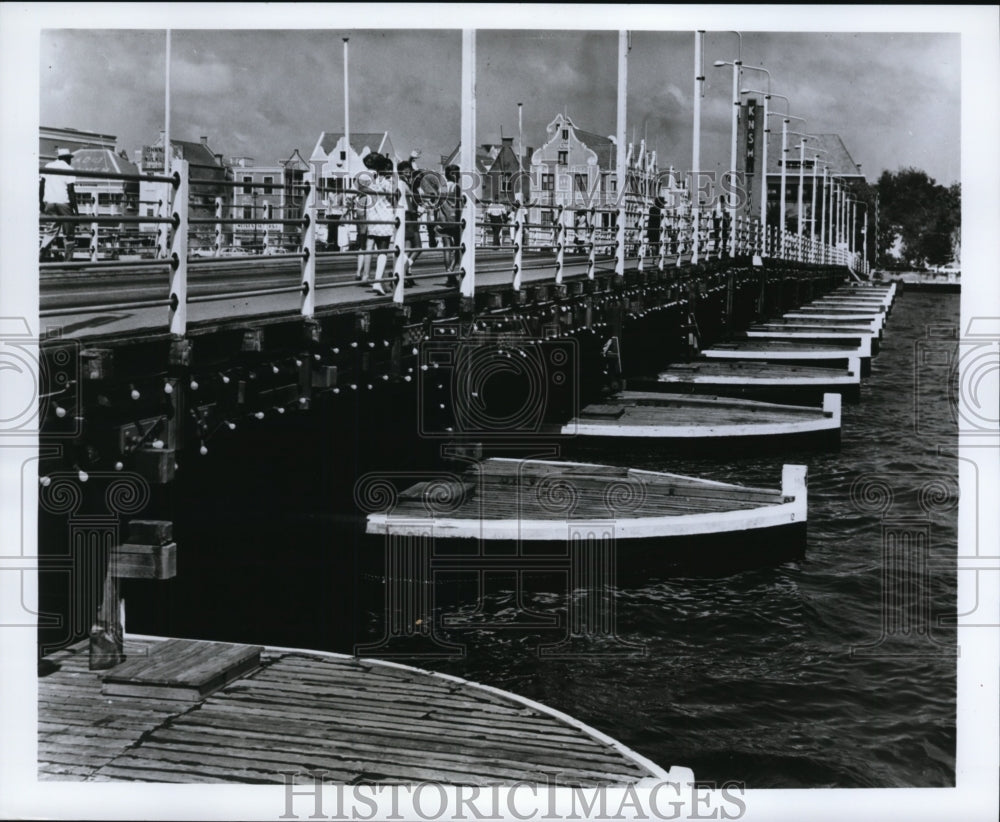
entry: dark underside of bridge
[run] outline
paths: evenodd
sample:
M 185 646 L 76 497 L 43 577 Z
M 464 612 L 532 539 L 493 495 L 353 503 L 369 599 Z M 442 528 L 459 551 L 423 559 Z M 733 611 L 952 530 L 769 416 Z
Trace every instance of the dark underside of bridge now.
M 826 292 L 846 278 L 845 268 L 737 260 L 528 287 L 518 294 L 507 288 L 483 289 L 472 299 L 435 295 L 398 306 L 343 306 L 312 318 L 273 315 L 192 328 L 182 340 L 161 334 L 44 340 L 39 475 L 40 600 L 39 637 L 43 654 L 95 633 L 94 665 L 114 664 L 121 598 L 125 598 L 129 632 L 349 650 L 363 632 L 358 624 L 366 558 L 363 531 L 367 501 L 356 499 L 357 480 L 372 472 L 396 473 L 402 482 L 453 457 L 488 450 L 526 456 L 551 454 L 554 427 L 623 378 L 655 375 L 658 368 L 691 357 L 693 334 L 703 347 Z

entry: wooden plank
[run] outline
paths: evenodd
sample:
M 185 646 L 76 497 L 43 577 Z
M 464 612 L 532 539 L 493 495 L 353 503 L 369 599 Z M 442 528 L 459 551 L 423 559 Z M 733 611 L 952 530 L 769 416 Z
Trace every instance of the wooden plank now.
M 316 746 L 332 746 L 379 755 L 392 751 L 394 755 L 417 755 L 425 760 L 431 756 L 445 760 L 493 755 L 498 764 L 513 766 L 527 759 L 539 765 L 568 766 L 577 762 L 582 767 L 642 773 L 643 769 L 633 762 L 626 760 L 609 748 L 605 751 L 563 746 L 541 747 L 523 744 L 500 746 L 471 739 L 460 747 L 428 736 L 416 738 L 401 734 L 329 734 L 309 727 L 281 734 L 272 729 L 264 730 L 250 723 L 240 728 L 219 727 L 212 723 L 193 724 L 187 723 L 158 730 L 155 737 L 160 740 L 194 737 L 204 740 L 212 739 L 221 747 L 231 745 L 253 748 L 261 745 L 276 746 L 290 750 L 306 750 Z
M 148 696 L 171 699 L 196 699 L 205 696 L 259 666 L 262 647 L 198 641 L 170 640 L 152 651 L 146 659 L 129 660 L 104 676 L 102 692 L 109 695 Z

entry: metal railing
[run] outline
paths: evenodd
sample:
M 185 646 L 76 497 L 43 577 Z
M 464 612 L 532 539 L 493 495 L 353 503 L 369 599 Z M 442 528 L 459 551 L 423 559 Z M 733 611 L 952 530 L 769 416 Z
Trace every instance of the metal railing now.
M 40 262 L 42 270 L 114 269 L 126 266 L 169 272 L 169 299 L 141 302 L 142 306 L 166 304 L 171 332 L 184 334 L 188 303 L 299 292 L 301 314 L 314 314 L 317 289 L 344 288 L 373 275 L 395 303 L 404 303 L 406 283 L 448 277 L 451 286 L 474 274 L 476 253 L 509 269 L 511 287 L 521 289 L 525 271 L 533 271 L 533 280 L 563 283 L 568 258 L 583 279 L 616 272 L 621 242 L 626 263 L 639 270 L 665 270 L 688 262 L 725 258 L 734 246 L 736 255 L 848 266 L 853 273 L 867 273 L 867 265 L 858 253 L 770 225 L 765 233 L 758 221 L 719 210 L 693 213 L 688 203 L 663 206 L 646 197 L 627 202 L 624 209 L 613 203 L 569 209 L 565 205 L 473 200 L 472 248 L 464 243 L 470 194 L 450 192 L 447 210 L 426 201 L 407 213 L 397 178 L 389 177 L 390 185 L 376 191 L 360 183 L 357 188 L 316 186 L 310 172 L 301 183 L 285 184 L 190 178 L 188 162 L 174 159 L 172 174 L 125 174 L 40 168 L 42 174 L 152 185 L 160 190 L 155 200 L 134 200 L 134 213 L 101 214 L 93 197 L 75 215 L 41 215 L 43 225 L 75 224 L 86 241 L 68 260 Z M 223 294 L 188 295 L 190 266 L 231 264 L 234 268 L 273 273 L 282 282 L 266 288 L 231 288 Z M 318 266 L 328 273 L 346 261 L 355 263 L 354 277 L 316 279 Z M 218 188 L 240 188 L 253 202 L 227 205 Z M 269 188 L 279 190 L 278 200 L 257 201 Z M 430 268 L 411 270 L 417 258 L 433 261 Z M 205 189 L 216 191 L 211 207 L 206 206 Z M 624 232 L 617 224 L 624 216 Z

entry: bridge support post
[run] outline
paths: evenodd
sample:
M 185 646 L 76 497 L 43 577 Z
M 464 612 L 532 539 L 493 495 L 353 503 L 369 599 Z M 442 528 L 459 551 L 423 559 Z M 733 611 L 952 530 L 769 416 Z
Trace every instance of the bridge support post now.
M 172 335 L 181 337 L 185 335 L 187 318 L 188 228 L 189 165 L 186 160 L 180 159 L 171 164 L 174 170 L 173 214 L 172 212 L 173 226 L 170 243 L 170 289 L 169 328 Z
M 525 233 L 526 210 L 519 194 L 518 196 L 515 217 L 514 255 L 512 277 L 512 288 L 515 293 L 520 291 L 522 282 L 523 260 L 523 253 Z
M 302 293 L 300 309 L 303 317 L 312 317 L 315 312 L 316 260 L 316 191 L 317 185 L 312 172 L 305 181 L 307 187 L 302 220 L 302 230 L 301 251 L 303 255 L 301 263 Z
M 564 221 L 565 213 L 563 203 L 558 206 L 555 218 L 556 250 L 555 275 L 555 282 L 559 285 L 563 280 L 563 273 L 565 250 L 566 228 Z
M 595 276 L 596 254 L 596 236 L 597 230 L 596 221 L 596 208 L 592 206 L 588 215 L 588 239 L 589 251 L 587 275 L 589 280 L 593 281 Z

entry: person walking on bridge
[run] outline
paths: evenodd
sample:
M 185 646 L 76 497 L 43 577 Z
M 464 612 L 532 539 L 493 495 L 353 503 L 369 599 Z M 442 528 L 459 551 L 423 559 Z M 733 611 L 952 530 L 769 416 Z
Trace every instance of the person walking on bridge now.
M 370 179 L 360 181 L 358 187 L 361 193 L 367 196 L 369 204 L 368 211 L 368 235 L 370 247 L 378 251 L 375 278 L 372 290 L 381 295 L 387 296 L 381 283 L 387 262 L 387 253 L 394 229 L 393 196 L 392 185 L 389 178 L 393 168 L 393 164 L 389 157 L 373 152 L 365 156 L 363 162 L 373 175 Z
M 72 175 L 43 173 L 40 179 L 39 197 L 41 214 L 63 217 L 78 214 L 75 190 L 75 179 Z M 55 222 L 54 229 L 44 230 L 40 248 L 40 259 L 52 255 L 52 245 L 58 236 L 63 235 L 63 258 L 67 261 L 72 261 L 75 248 L 75 225 L 73 221 Z M 57 159 L 47 164 L 46 169 L 72 171 L 72 154 L 68 147 L 56 148 Z

